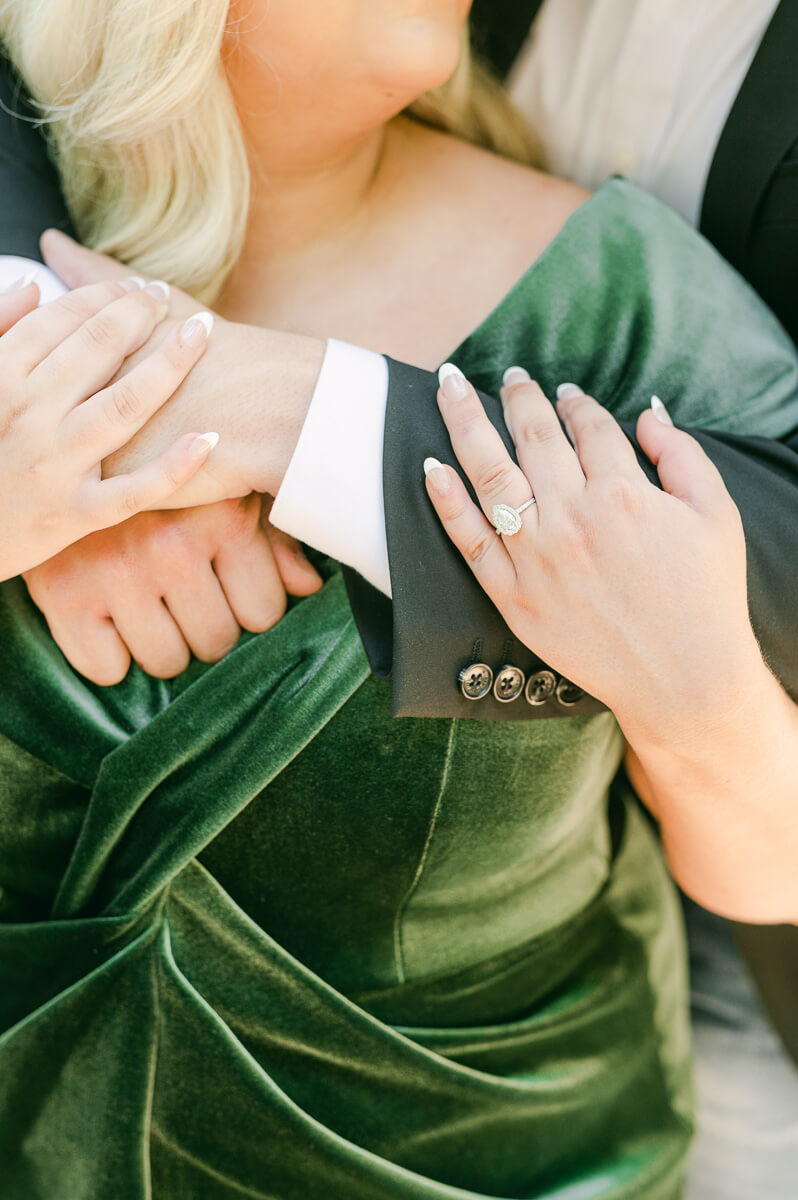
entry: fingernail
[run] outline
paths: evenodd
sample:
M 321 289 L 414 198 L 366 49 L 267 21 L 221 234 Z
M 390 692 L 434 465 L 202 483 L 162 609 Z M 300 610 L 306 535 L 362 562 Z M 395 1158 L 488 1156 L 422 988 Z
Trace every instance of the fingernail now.
M 460 369 L 452 363 L 444 363 L 439 369 L 438 374 L 439 386 L 448 400 L 460 400 L 467 395 L 467 386 L 465 377 Z
M 672 426 L 673 422 L 667 409 L 659 397 L 652 394 L 651 401 L 651 409 L 656 419 L 665 425 Z
M 2 294 L 11 294 L 23 290 L 32 284 L 35 280 L 38 273 L 38 269 L 34 269 L 15 280 L 2 291 Z
M 216 432 L 209 432 L 197 437 L 192 444 L 190 448 L 191 457 L 196 460 L 206 457 L 218 444 L 221 436 Z
M 511 387 L 518 384 L 532 381 L 528 371 L 522 367 L 516 366 L 511 366 L 503 373 L 502 383 L 504 387 Z
M 449 474 L 444 468 L 442 464 L 435 457 L 427 457 L 424 461 L 424 472 L 433 490 L 439 495 L 443 495 L 449 492 L 451 487 L 451 480 Z
M 574 383 L 567 382 L 559 385 L 557 389 L 557 399 L 569 399 L 582 394 L 582 389 Z
M 164 301 L 168 301 L 170 294 L 170 285 L 164 281 L 155 281 L 144 286 L 144 291 L 158 299 Z
M 209 339 L 214 321 L 212 314 L 208 312 L 201 312 L 188 319 L 180 329 L 180 339 L 184 345 L 195 348 L 200 346 Z
M 131 292 L 136 290 L 140 290 L 146 287 L 146 280 L 137 276 L 130 276 L 120 281 L 120 286 L 127 292 Z

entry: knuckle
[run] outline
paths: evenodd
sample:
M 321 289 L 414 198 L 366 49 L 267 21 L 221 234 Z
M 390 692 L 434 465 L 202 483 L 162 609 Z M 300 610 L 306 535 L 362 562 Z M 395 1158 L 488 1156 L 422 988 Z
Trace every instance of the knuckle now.
M 116 322 L 109 314 L 104 312 L 94 315 L 83 327 L 82 335 L 89 349 L 98 349 L 105 350 L 112 346 L 118 340 L 120 331 Z
M 555 421 L 547 415 L 528 415 L 519 421 L 514 422 L 515 441 L 518 446 L 544 447 L 549 445 L 559 437 L 559 427 Z
M 143 400 L 132 384 L 125 379 L 121 379 L 111 388 L 109 400 L 109 416 L 115 423 L 119 422 L 125 425 L 133 423 L 141 416 Z
M 154 660 L 137 659 L 140 665 L 148 674 L 161 679 L 171 679 L 183 673 L 189 665 L 190 655 L 187 649 L 174 648 L 161 654 Z
M 482 563 L 488 554 L 493 544 L 493 539 L 495 535 L 487 532 L 483 532 L 478 535 L 471 538 L 465 547 L 465 559 L 473 568 Z
M 247 629 L 252 632 L 264 632 L 276 626 L 282 619 L 285 614 L 287 606 L 286 596 L 283 591 L 280 595 L 270 597 L 262 605 L 260 611 L 253 616 L 252 620 L 247 622 Z
M 604 498 L 609 507 L 631 517 L 637 517 L 641 515 L 643 508 L 643 497 L 641 491 L 632 480 L 624 476 L 613 475 L 607 480 L 604 486 Z
M 481 494 L 492 497 L 502 494 L 508 489 L 512 478 L 512 473 L 508 463 L 493 463 L 480 472 L 476 481 L 477 491 Z
M 249 542 L 258 525 L 258 507 L 249 502 L 249 497 L 242 500 L 237 499 L 224 501 L 224 535 L 227 541 L 231 543 Z

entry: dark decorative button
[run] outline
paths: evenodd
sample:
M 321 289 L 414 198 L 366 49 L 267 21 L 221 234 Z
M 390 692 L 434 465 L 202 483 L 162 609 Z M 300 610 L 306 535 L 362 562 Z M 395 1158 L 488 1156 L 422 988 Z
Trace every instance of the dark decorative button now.
M 573 683 L 562 677 L 557 685 L 556 692 L 557 699 L 560 705 L 564 707 L 571 707 L 576 705 L 584 698 L 585 694 L 583 690 Z
M 530 676 L 525 688 L 525 698 L 530 705 L 537 706 L 543 705 L 554 695 L 557 684 L 557 676 L 549 670 L 542 670 Z
M 494 675 L 492 669 L 484 663 L 473 663 L 461 670 L 458 678 L 462 695 L 469 700 L 481 700 L 489 694 L 493 683 Z
M 517 699 L 523 692 L 526 676 L 522 670 L 506 663 L 500 670 L 496 677 L 493 689 L 493 693 L 497 701 L 504 703 L 508 703 Z

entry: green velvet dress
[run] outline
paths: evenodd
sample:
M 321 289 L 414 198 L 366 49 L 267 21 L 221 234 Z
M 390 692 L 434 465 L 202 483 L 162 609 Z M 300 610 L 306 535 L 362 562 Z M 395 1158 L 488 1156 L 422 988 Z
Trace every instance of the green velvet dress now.
M 507 1197 L 547 1200 L 676 1200 L 691 1128 L 684 950 L 675 896 L 646 819 L 611 787 L 623 749 L 612 715 L 523 723 L 390 719 L 389 685 L 370 677 L 336 565 L 329 563 L 325 587 L 264 636 L 248 637 L 218 666 L 196 664 L 170 685 L 135 670 L 113 690 L 94 687 L 69 670 L 19 580 L 0 588 L 0 1193 L 3 1200 L 449 1200 Z M 494 390 L 507 363 L 525 361 L 549 387 L 573 376 L 624 416 L 635 416 L 656 389 L 679 420 L 774 436 L 798 424 L 798 375 L 791 343 L 745 285 L 678 218 L 628 185 L 612 180 L 581 208 L 500 306 L 453 356 L 481 386 Z

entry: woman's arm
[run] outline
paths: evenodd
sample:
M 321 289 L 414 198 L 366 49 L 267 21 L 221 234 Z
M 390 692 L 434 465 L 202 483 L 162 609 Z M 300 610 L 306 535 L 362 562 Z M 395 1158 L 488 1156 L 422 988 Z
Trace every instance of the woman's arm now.
M 516 635 L 570 679 L 604 701 L 615 714 L 629 742 L 633 775 L 659 822 L 674 875 L 702 904 L 742 921 L 798 922 L 798 711 L 765 666 L 748 617 L 744 539 L 739 515 L 718 474 L 694 439 L 672 427 L 660 404 L 639 419 L 638 440 L 657 468 L 664 491 L 650 483 L 612 416 L 572 385 L 563 385 L 558 410 L 568 436 L 542 391 L 517 367 L 502 394 L 520 465 L 516 466 L 471 386 L 439 391 L 439 405 L 457 456 L 476 493 L 483 515 L 451 468 L 426 463 L 428 494 L 447 532 Z M 500 538 L 487 518 L 499 502 L 517 508 L 533 495 L 537 503 L 525 510 L 520 531 Z

